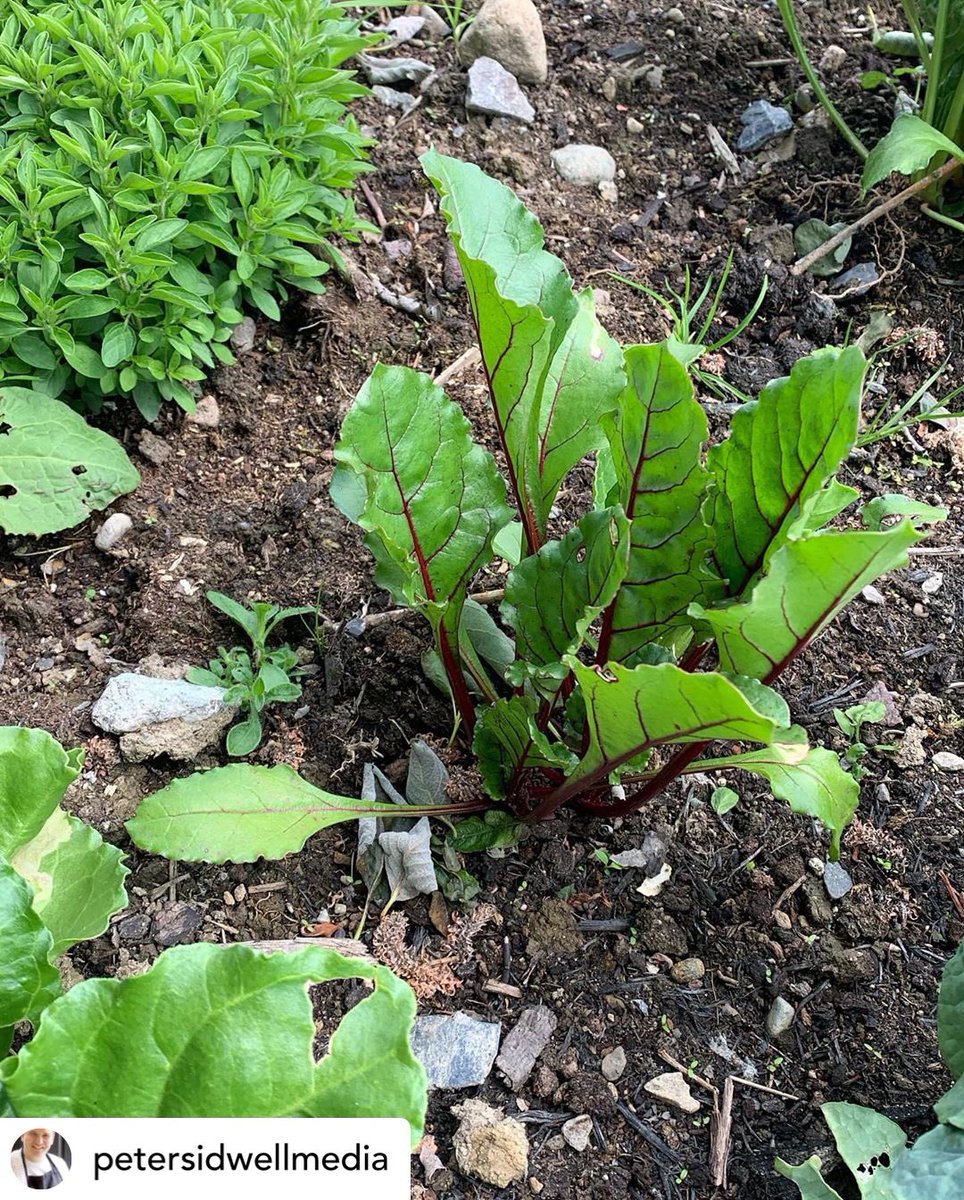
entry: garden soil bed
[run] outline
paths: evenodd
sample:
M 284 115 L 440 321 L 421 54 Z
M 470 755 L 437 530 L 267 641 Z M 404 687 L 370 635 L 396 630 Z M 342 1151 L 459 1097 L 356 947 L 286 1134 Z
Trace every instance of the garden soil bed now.
M 877 308 L 893 313 L 895 330 L 921 331 L 886 361 L 886 403 L 900 402 L 948 357 L 944 390 L 964 377 L 964 257 L 959 236 L 904 208 L 858 237 L 850 261 L 875 261 L 883 279 L 869 294 L 824 302 L 831 284 L 787 273 L 786 230 L 810 215 L 843 220 L 859 212 L 855 165 L 847 148 L 820 122 L 798 129 L 793 158 L 754 164 L 745 179 L 726 176 L 705 135 L 709 121 L 734 145 L 743 108 L 753 99 L 785 100 L 801 82 L 788 54 L 774 8 L 760 4 L 683 2 L 681 14 L 626 1 L 546 6 L 550 82 L 529 92 L 538 114 L 531 128 L 465 116 L 464 79 L 448 42 L 407 47 L 439 72 L 415 112 L 400 121 L 371 99 L 359 111 L 376 139 L 368 182 L 387 227 L 350 251 L 360 272 L 424 306 L 415 319 L 334 277 L 324 297 L 290 304 L 281 327 L 262 321 L 254 348 L 209 381 L 221 414 L 216 429 L 201 428 L 171 411 L 146 431 L 131 409 L 103 416 L 141 467 L 142 486 L 114 506 L 134 518 L 134 529 L 109 557 L 92 547 L 98 520 L 53 539 L 9 539 L 0 562 L 0 613 L 6 653 L 0 677 L 0 720 L 43 727 L 88 758 L 67 804 L 129 853 L 131 905 L 106 936 L 76 948 L 69 965 L 76 977 L 137 973 L 170 941 L 287 938 L 312 929 L 352 936 L 366 899 L 353 870 L 354 828 L 330 829 L 283 862 L 226 867 L 168 863 L 133 850 L 123 828 L 141 798 L 187 768 L 166 761 L 131 766 L 90 722 L 90 709 L 111 674 L 144 662 L 203 664 L 232 633 L 203 599 L 207 587 L 284 604 L 317 603 L 323 620 L 287 631 L 310 667 L 302 704 L 276 708 L 257 761 L 292 763 L 314 784 L 356 793 L 365 760 L 401 777 L 412 738 L 449 736 L 450 710 L 420 672 L 428 631 L 415 618 L 386 622 L 355 639 L 343 627 L 354 614 L 387 607 L 360 541 L 328 499 L 337 430 L 354 394 L 376 360 L 441 371 L 472 344 L 464 291 L 450 273 L 443 227 L 416 156 L 430 145 L 472 160 L 515 187 L 540 218 L 578 285 L 600 288 L 603 322 L 624 341 L 656 339 L 667 331 L 656 305 L 608 276 L 616 270 L 657 289 L 680 286 L 685 265 L 702 282 L 735 247 L 735 266 L 718 324 L 721 333 L 750 306 L 765 274 L 772 282 L 760 316 L 720 361 L 729 380 L 751 392 L 815 346 L 860 334 Z M 842 478 L 869 496 L 896 490 L 951 509 L 919 555 L 880 584 L 883 604 L 858 599 L 780 684 L 794 715 L 818 740 L 846 748 L 831 711 L 886 689 L 892 725 L 870 727 L 868 736 L 901 749 L 869 753 L 859 815 L 843 846 L 854 889 L 833 903 L 810 862 L 826 853 L 822 831 L 734 776 L 742 802 L 722 819 L 708 805 L 709 785 L 697 779 L 631 818 L 611 823 L 564 814 L 502 857 L 467 860 L 497 918 L 480 929 L 458 968 L 459 991 L 423 1001 L 423 1011 L 466 1010 L 510 1029 L 526 1006 L 546 1004 L 559 1023 L 535 1071 L 516 1095 L 494 1073 L 475 1093 L 528 1123 L 531 1179 L 504 1194 L 547 1198 L 711 1197 L 709 1092 L 694 1083 L 701 1110 L 688 1117 L 646 1093 L 642 1085 L 677 1061 L 720 1089 L 728 1074 L 748 1075 L 784 1096 L 737 1085 L 726 1194 L 752 1200 L 796 1195 L 771 1162 L 830 1150 L 817 1105 L 831 1098 L 875 1105 L 917 1134 L 931 1123 L 929 1106 L 949 1084 L 935 1045 L 935 1000 L 941 968 L 964 931 L 952 888 L 964 886 L 961 834 L 964 778 L 933 766 L 935 751 L 962 751 L 964 569 L 961 495 L 964 465 L 940 428 L 911 425 L 910 434 L 879 443 L 847 462 Z M 832 81 L 849 113 L 863 112 L 873 138 L 887 126 L 888 103 L 859 91 L 858 74 L 880 64 L 851 12 L 811 5 L 806 34 L 817 55 L 832 41 L 848 52 Z M 618 203 L 554 179 L 549 152 L 567 141 L 606 145 L 618 163 Z M 427 1125 L 450 1172 L 420 1196 L 491 1197 L 498 1191 L 458 1174 L 451 1142 L 459 1093 L 433 1093 Z M 637 847 L 653 829 L 667 841 L 672 878 L 655 899 L 637 894 L 642 872 L 609 867 L 605 855 Z M 411 945 L 441 955 L 453 905 L 404 904 Z M 481 381 L 470 368 L 450 388 L 487 438 Z M 770 1042 L 764 1019 L 777 994 L 798 1009 L 791 1031 Z M 582 1154 L 559 1141 L 562 1121 L 588 1112 L 594 1133 Z M 608 49 L 637 38 L 646 45 L 629 67 L 663 67 L 662 78 L 614 65 Z M 603 1055 L 621 1045 L 628 1066 L 612 1085 L 600 1073 Z M 561 502 L 575 511 L 586 501 L 587 476 L 576 474 Z M 325 1007 L 331 1017 L 358 994 L 343 988 Z

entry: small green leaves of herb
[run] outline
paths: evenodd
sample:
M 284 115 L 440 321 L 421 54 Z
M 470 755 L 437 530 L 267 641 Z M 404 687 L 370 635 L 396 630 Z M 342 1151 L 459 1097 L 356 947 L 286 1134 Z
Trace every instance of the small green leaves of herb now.
M 494 848 L 511 847 L 517 845 L 525 828 L 510 814 L 502 810 L 491 809 L 482 816 L 471 816 L 459 822 L 448 836 L 448 844 L 461 853 L 472 853 Z
M 40 393 L 19 387 L 0 388 L 0 528 L 11 534 L 29 534 L 38 536 L 73 527 L 137 486 L 140 477 L 117 440 L 91 427 L 67 405 Z
M 412 990 L 386 968 L 314 947 L 269 956 L 243 947 L 200 944 L 167 950 L 147 973 L 137 978 L 84 980 L 57 1002 L 56 1021 L 44 1022 L 30 1044 L 0 1066 L 6 1096 L 17 1116 L 246 1116 L 405 1117 L 411 1125 L 413 1145 L 421 1135 L 425 1109 L 425 1074 L 407 1044 L 416 1007 Z M 316 1064 L 312 1051 L 315 1031 L 308 985 L 356 976 L 375 981 L 375 991 L 348 1012 L 331 1038 L 328 1054 Z
M 905 114 L 896 119 L 890 131 L 872 150 L 865 164 L 860 184 L 865 192 L 894 172 L 909 176 L 926 168 L 936 154 L 946 155 L 964 163 L 964 150 L 927 122 L 912 114 Z

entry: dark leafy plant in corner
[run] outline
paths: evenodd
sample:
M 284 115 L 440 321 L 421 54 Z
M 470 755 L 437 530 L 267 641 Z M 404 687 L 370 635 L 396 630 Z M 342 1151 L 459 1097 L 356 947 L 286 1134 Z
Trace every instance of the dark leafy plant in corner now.
M 346 191 L 361 170 L 364 142 L 345 107 L 364 90 L 341 65 L 368 42 L 343 7 L 304 0 L 157 0 L 67 0 L 63 4 L 5 4 L 0 43 L 0 370 L 7 383 L 28 383 L 50 396 L 79 397 L 91 409 L 113 395 L 131 396 L 145 417 L 152 420 L 165 400 L 193 409 L 192 386 L 207 368 L 233 361 L 226 342 L 247 301 L 275 320 L 289 287 L 319 291 L 326 264 L 309 250 L 335 233 L 351 235 L 361 227 Z
M 408 1044 L 416 1003 L 411 988 L 384 967 L 316 947 L 270 955 L 246 946 L 191 945 L 164 951 L 148 972 L 135 978 L 85 980 L 64 993 L 54 959 L 78 941 L 97 936 L 127 903 L 121 853 L 59 805 L 83 763 L 81 750 L 66 751 L 45 731 L 4 726 L 0 731 L 0 1116 L 42 1117 L 69 1116 L 404 1116 L 410 1123 L 414 1143 L 421 1137 L 426 1098 L 425 1073 Z M 313 1047 L 316 1033 L 308 987 L 318 982 L 355 976 L 371 980 L 375 989 L 340 1021 L 323 1058 L 316 1062 Z M 30 1021 L 34 1034 L 11 1055 L 15 1022 Z
M 289 618 L 306 615 L 315 611 L 309 606 L 286 608 L 263 602 L 256 602 L 249 608 L 218 591 L 208 591 L 206 595 L 210 603 L 234 621 L 247 635 L 251 643 L 251 652 L 239 646 L 219 647 L 217 658 L 210 661 L 208 669 L 192 668 L 188 675 L 189 682 L 225 688 L 225 703 L 239 705 L 244 719 L 230 729 L 226 741 L 227 752 L 233 756 L 244 756 L 256 750 L 262 739 L 261 713 L 267 705 L 295 701 L 302 695 L 302 688 L 295 680 L 300 673 L 297 654 L 287 645 L 268 650 L 267 642 L 273 631 Z
M 380 586 L 425 616 L 434 631 L 437 653 L 431 671 L 446 681 L 463 729 L 473 740 L 488 795 L 505 809 L 467 823 L 471 848 L 506 840 L 515 822 L 544 820 L 566 803 L 612 817 L 638 809 L 682 773 L 741 769 L 764 779 L 797 812 L 817 817 L 830 830 L 833 857 L 858 801 L 858 784 L 829 749 L 812 747 L 771 685 L 863 586 L 906 560 L 907 549 L 921 537 L 910 518 L 919 509 L 900 497 L 866 509 L 866 528 L 826 528 L 858 495 L 835 477 L 856 439 L 865 359 L 858 348 L 817 351 L 735 413 L 729 438 L 706 453 L 707 423 L 686 371 L 668 344 L 619 347 L 596 321 L 591 290 L 575 295 L 562 262 L 544 250 L 541 226 L 509 190 L 468 165 L 432 152 L 422 162 L 437 188 L 466 282 L 509 486 L 490 452 L 473 442 L 466 417 L 426 375 L 401 367 L 377 366 L 344 421 L 332 487 L 337 506 L 364 529 Z M 241 858 L 290 852 L 317 830 L 359 814 L 359 804 L 264 768 L 227 767 L 175 783 L 144 802 L 128 829 L 139 846 L 178 858 Z M 595 453 L 594 507 L 558 533 L 557 499 L 568 475 Z M 512 558 L 501 613 L 512 639 L 467 595 L 477 573 L 502 555 Z M 283 815 L 270 813 L 278 795 L 286 796 Z M 213 796 L 231 796 L 213 816 Z
M 937 1017 L 940 1052 L 956 1083 L 934 1106 L 939 1123 L 908 1148 L 906 1135 L 899 1125 L 871 1108 L 837 1101 L 820 1106 L 842 1159 L 863 1200 L 958 1200 L 964 1190 L 964 947 L 960 948 L 945 966 L 940 991 Z M 823 1179 L 820 1157 L 815 1155 L 796 1167 L 777 1158 L 776 1171 L 797 1183 L 802 1200 L 841 1200 L 840 1194 Z

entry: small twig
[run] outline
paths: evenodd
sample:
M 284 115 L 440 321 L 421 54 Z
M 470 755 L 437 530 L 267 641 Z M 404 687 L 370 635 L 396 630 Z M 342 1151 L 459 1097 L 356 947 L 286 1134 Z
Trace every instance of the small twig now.
M 964 900 L 959 892 L 951 882 L 947 874 L 944 870 L 939 870 L 938 875 L 946 889 L 953 905 L 959 916 L 964 918 Z
M 346 938 L 308 938 L 298 937 L 290 939 L 280 939 L 244 942 L 240 943 L 252 949 L 272 953 L 276 952 L 291 953 L 300 951 L 306 946 L 312 946 L 334 950 L 347 957 L 356 958 L 372 961 L 372 957 L 367 947 L 357 940 Z
M 770 59 L 763 59 L 751 61 L 746 64 L 749 68 L 758 68 L 781 67 L 795 64 L 797 60 L 794 58 L 774 58 Z
M 254 894 L 270 892 L 287 889 L 289 883 L 285 880 L 279 880 L 271 882 L 258 884 L 248 885 L 247 890 L 249 894 Z
M 364 632 L 381 625 L 399 620 L 416 612 L 414 608 L 397 608 L 361 617 L 364 627 Z M 468 598 L 481 605 L 487 605 L 499 602 L 504 598 L 504 589 L 494 589 L 472 594 Z
M 741 1077 L 732 1076 L 733 1082 L 745 1086 L 791 1101 L 799 1102 L 800 1097 Z
M 388 223 L 379 202 L 364 178 L 362 176 L 358 182 L 363 195 L 368 206 L 371 211 L 374 218 L 380 229 L 384 231 Z
M 435 384 L 443 389 L 455 378 L 481 361 L 481 354 L 477 346 L 471 346 L 449 365 L 440 372 L 434 379 Z
M 734 1092 L 734 1076 L 728 1076 L 724 1083 L 722 1107 L 715 1106 L 711 1121 L 710 1160 L 710 1170 L 716 1187 L 726 1187 L 726 1182 L 732 1127 L 732 1108 Z
M 678 1061 L 666 1049 L 660 1048 L 656 1051 L 664 1062 L 678 1070 L 684 1077 L 695 1082 L 708 1091 L 714 1098 L 714 1104 L 718 1095 L 718 1089 L 711 1083 Z
M 952 158 L 944 165 L 873 208 L 866 214 L 796 262 L 790 269 L 791 274 L 797 276 L 803 273 L 815 263 L 836 249 L 855 234 L 881 217 L 917 194 L 948 176 L 955 170 L 960 169 L 961 163 L 956 159 Z
M 771 910 L 772 914 L 776 914 L 777 911 L 782 909 L 783 904 L 798 890 L 806 879 L 806 874 L 799 877 L 796 881 L 792 883 L 783 891 Z
M 149 895 L 150 900 L 158 899 L 164 892 L 173 887 L 178 883 L 189 879 L 191 875 L 185 874 L 178 875 L 155 888 Z

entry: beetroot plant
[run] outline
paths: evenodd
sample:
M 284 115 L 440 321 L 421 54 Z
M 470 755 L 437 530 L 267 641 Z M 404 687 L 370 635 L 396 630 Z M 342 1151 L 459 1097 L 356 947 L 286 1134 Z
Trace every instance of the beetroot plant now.
M 858 786 L 830 750 L 811 746 L 772 685 L 863 586 L 904 561 L 919 533 L 909 518 L 887 528 L 827 528 L 858 496 L 835 477 L 857 436 L 865 360 L 858 348 L 818 350 L 736 412 L 727 439 L 707 449 L 707 421 L 686 371 L 668 344 L 620 347 L 599 324 L 590 289 L 576 295 L 563 263 L 544 249 L 542 228 L 512 192 L 473 166 L 430 152 L 421 160 L 437 191 L 466 282 L 504 473 L 491 452 L 475 442 L 465 414 L 425 375 L 403 367 L 376 366 L 344 421 L 332 491 L 338 507 L 364 530 L 380 586 L 427 617 L 458 717 L 473 743 L 489 795 L 527 821 L 542 820 L 567 803 L 614 817 L 635 810 L 685 772 L 741 769 L 766 779 L 774 793 L 830 829 L 832 855 L 857 803 Z M 479 571 L 503 554 L 512 560 L 500 616 L 514 636 L 514 659 L 500 674 L 492 668 L 491 646 L 501 646 L 494 618 L 467 607 L 468 590 Z M 575 514 L 564 482 L 594 454 L 593 509 Z

